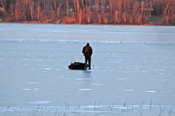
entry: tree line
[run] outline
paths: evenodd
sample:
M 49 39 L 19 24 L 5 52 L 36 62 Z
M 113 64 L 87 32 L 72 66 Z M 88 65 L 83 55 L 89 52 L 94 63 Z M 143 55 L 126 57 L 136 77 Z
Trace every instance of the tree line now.
M 84 24 L 148 24 L 152 15 L 161 16 L 162 24 L 171 25 L 175 25 L 175 0 L 0 0 L 0 7 L 4 8 L 3 14 L 1 10 L 0 16 L 6 20 L 11 22 L 26 21 L 52 21 L 58 23 L 62 23 L 66 24 L 67 23 L 71 24 L 75 23 Z

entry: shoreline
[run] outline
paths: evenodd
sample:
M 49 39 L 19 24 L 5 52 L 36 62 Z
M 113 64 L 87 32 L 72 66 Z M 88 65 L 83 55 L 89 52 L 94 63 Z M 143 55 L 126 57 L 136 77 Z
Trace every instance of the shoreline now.
M 157 25 L 153 24 L 86 24 L 72 23 L 60 23 L 56 24 L 58 23 L 53 23 L 45 21 L 39 22 L 41 21 L 23 21 L 17 22 L 19 21 L 15 22 L 4 21 L 0 21 L 0 23 L 10 23 L 25 24 L 48 24 L 63 25 L 107 25 L 112 26 L 110 25 L 117 26 L 173 26 L 175 25 L 170 25 L 156 24 Z
M 73 22 L 67 22 L 66 24 L 64 20 L 53 20 L 37 21 L 11 21 L 1 18 L 0 23 L 14 23 L 29 24 L 58 24 L 65 25 L 63 24 L 67 25 L 65 24 L 73 25 L 107 25 L 112 26 L 110 25 L 114 25 L 118 26 L 116 25 L 122 26 L 120 25 L 125 26 L 175 26 L 175 25 L 168 24 L 166 25 L 167 24 L 162 24 L 161 16 L 151 16 L 151 18 L 149 22 L 150 23 L 140 24 L 129 24 L 125 23 L 127 24 L 123 23 L 119 24 L 110 23 L 104 24 L 106 23 L 81 23 L 81 24 L 77 21 Z

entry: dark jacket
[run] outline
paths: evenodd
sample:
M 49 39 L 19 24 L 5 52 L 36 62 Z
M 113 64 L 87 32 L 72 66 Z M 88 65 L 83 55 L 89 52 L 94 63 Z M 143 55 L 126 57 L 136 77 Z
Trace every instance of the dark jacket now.
M 83 47 L 82 52 L 84 55 L 88 55 L 89 56 L 90 55 L 91 56 L 93 52 L 92 48 L 90 47 L 92 46 L 87 46 L 87 45 Z M 89 52 L 87 53 L 85 53 L 85 48 L 88 47 Z

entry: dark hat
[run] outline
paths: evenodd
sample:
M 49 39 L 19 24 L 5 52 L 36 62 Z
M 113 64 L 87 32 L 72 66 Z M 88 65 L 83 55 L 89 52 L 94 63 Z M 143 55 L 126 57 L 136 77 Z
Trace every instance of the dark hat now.
M 87 43 L 87 46 L 89 46 L 89 43 Z

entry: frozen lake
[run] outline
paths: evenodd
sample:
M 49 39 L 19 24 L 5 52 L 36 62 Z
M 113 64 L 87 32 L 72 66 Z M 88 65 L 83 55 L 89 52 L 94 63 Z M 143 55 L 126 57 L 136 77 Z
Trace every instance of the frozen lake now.
M 98 116 L 96 115 L 105 116 L 160 116 L 175 116 L 175 27 L 163 26 L 129 26 L 85 25 L 62 25 L 40 24 L 32 24 L 0 23 L 0 109 L 0 115 L 15 116 L 36 116 L 40 115 L 45 116 Z M 81 51 L 88 41 L 93 48 L 92 63 L 92 70 L 88 71 L 81 71 L 69 70 L 68 67 L 72 59 L 84 63 L 84 58 Z

